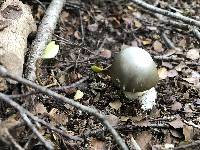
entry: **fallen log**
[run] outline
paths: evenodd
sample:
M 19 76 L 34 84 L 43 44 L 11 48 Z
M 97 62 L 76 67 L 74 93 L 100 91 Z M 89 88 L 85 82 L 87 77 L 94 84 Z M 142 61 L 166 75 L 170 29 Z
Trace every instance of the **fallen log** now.
M 17 0 L 6 0 L 2 5 L 0 11 L 0 64 L 4 66 L 8 71 L 14 75 L 22 76 L 23 70 L 24 61 L 24 57 L 27 47 L 27 40 L 28 36 L 32 31 L 36 31 L 36 25 L 33 18 L 30 7 L 29 6 L 22 3 L 21 1 Z M 7 80 L 11 83 L 17 83 L 11 80 Z

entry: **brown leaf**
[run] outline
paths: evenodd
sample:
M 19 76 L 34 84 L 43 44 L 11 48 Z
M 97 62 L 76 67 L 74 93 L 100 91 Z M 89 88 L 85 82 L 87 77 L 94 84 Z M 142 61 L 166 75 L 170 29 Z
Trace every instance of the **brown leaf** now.
M 182 62 L 174 68 L 178 71 L 182 71 L 182 69 L 186 67 L 185 63 L 183 62 Z
M 7 84 L 5 79 L 0 77 L 0 91 L 6 91 L 8 88 Z
M 151 141 L 152 135 L 150 131 L 143 131 L 140 133 L 139 134 L 136 138 L 136 141 L 142 150 L 148 149 L 149 144 Z
M 102 58 L 107 58 L 107 59 L 111 57 L 111 53 L 112 54 L 110 50 L 104 49 L 102 49 L 99 54 L 99 56 L 104 57 Z
M 170 129 L 170 132 L 173 137 L 179 138 L 183 138 L 183 137 L 182 133 L 177 130 L 173 129 Z
M 121 116 L 120 119 L 120 121 L 125 122 L 129 119 L 131 118 L 128 116 Z
M 175 69 L 171 69 L 173 70 L 169 70 L 167 73 L 167 76 L 170 77 L 174 77 L 178 75 L 178 73 Z
M 95 16 L 96 21 L 104 21 L 105 19 L 105 17 L 100 14 L 96 15 L 98 16 Z
M 115 100 L 117 101 L 111 102 L 109 103 L 110 107 L 116 110 L 118 110 L 122 105 L 122 104 L 119 100 Z
M 56 124 L 66 125 L 67 121 L 68 123 L 68 118 L 66 114 L 59 111 L 58 109 L 54 108 L 49 112 L 49 114 L 52 120 L 51 123 Z
M 184 138 L 185 136 L 185 141 L 191 141 L 193 137 L 193 127 L 192 126 L 184 125 L 183 130 Z
M 106 147 L 105 142 L 103 141 L 101 141 L 97 139 L 93 139 L 90 143 L 89 150 L 107 150 Z
M 164 79 L 167 78 L 167 73 L 168 73 L 166 68 L 163 67 L 158 69 L 158 74 L 160 79 Z
M 94 23 L 94 24 L 87 25 L 89 26 L 87 27 L 89 31 L 93 32 L 97 31 L 98 27 L 98 24 Z
M 199 49 L 191 49 L 186 53 L 186 57 L 193 60 L 199 59 L 200 55 L 199 54 Z
M 150 39 L 146 39 L 142 41 L 143 46 L 144 45 L 148 45 L 151 44 L 152 40 Z
M 164 50 L 162 46 L 162 43 L 157 40 L 153 43 L 153 49 L 157 52 L 163 52 Z
M 176 119 L 170 122 L 169 121 L 169 126 L 170 124 L 173 128 L 177 129 L 178 128 L 183 128 L 184 123 L 182 121 L 180 116 L 178 114 L 176 118 Z
M 182 104 L 179 102 L 175 101 L 175 103 L 171 105 L 171 110 L 176 111 L 182 109 Z
M 183 39 L 179 41 L 178 46 L 184 48 L 186 47 L 186 39 L 184 37 Z
M 75 38 L 80 40 L 81 38 L 81 33 L 79 31 L 75 31 L 74 34 Z
M 198 85 L 199 83 L 199 78 L 195 78 L 192 77 L 188 78 L 181 78 L 191 84 Z
M 69 13 L 65 11 L 62 11 L 61 16 L 60 14 L 60 19 L 62 23 L 63 24 L 68 21 Z
M 168 68 L 168 69 L 172 69 L 173 67 L 173 65 L 171 63 L 167 62 L 162 62 L 162 66 Z
M 139 22 L 141 21 L 135 20 L 134 19 L 134 24 L 136 28 L 141 28 L 142 26 L 143 25 Z
M 119 118 L 116 116 L 112 114 L 108 115 L 106 115 L 106 118 L 108 121 L 112 126 L 116 126 L 119 122 Z
M 37 103 L 35 109 L 37 114 L 42 114 L 47 113 L 46 107 L 41 103 Z

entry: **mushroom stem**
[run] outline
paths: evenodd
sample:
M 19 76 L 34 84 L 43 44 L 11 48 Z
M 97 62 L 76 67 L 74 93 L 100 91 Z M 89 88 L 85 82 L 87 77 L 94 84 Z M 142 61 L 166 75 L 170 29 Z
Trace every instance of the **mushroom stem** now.
M 152 109 L 155 104 L 156 104 L 157 92 L 153 86 L 151 89 L 141 92 L 135 92 L 137 93 L 129 92 L 124 91 L 125 96 L 129 99 L 132 100 L 137 100 L 135 99 L 139 100 L 140 104 L 141 102 L 142 107 L 140 107 L 144 110 L 147 110 Z

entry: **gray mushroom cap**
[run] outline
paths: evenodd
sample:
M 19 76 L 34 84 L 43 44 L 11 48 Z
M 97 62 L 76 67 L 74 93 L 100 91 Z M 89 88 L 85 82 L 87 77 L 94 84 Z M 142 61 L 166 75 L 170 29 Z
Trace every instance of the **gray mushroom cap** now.
M 150 89 L 156 85 L 158 81 L 158 74 L 157 70 L 156 65 L 149 53 L 143 49 L 138 47 L 130 47 L 125 49 L 118 53 L 113 62 L 111 68 L 111 78 L 115 81 L 113 82 L 119 81 L 120 86 L 126 91 L 129 92 L 142 92 Z

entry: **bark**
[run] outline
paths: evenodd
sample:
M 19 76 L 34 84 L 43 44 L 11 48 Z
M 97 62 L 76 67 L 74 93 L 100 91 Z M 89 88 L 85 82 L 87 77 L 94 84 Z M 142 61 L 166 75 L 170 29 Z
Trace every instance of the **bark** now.
M 36 30 L 36 25 L 35 23 L 30 9 L 29 6 L 24 4 L 18 0 L 8 0 L 2 4 L 0 12 L 0 64 L 1 64 L 5 67 L 14 75 L 22 76 L 23 71 L 24 57 L 25 52 L 27 47 L 27 38 L 28 36 L 31 32 Z M 15 82 L 11 81 L 9 82 L 13 83 Z

